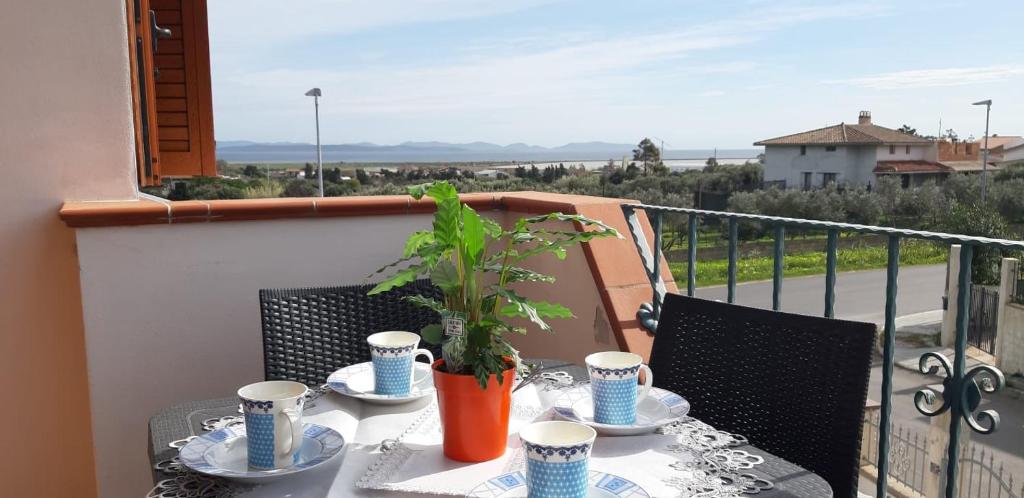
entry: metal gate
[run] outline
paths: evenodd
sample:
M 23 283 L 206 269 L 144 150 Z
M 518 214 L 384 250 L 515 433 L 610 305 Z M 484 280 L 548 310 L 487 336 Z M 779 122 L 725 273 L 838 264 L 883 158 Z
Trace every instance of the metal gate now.
M 972 285 L 968 329 L 968 343 L 990 354 L 994 354 L 997 327 L 998 291 L 981 285 Z

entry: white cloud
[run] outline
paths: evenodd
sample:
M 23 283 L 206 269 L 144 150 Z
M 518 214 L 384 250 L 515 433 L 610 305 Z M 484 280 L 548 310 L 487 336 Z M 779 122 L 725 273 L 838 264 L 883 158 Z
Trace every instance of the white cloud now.
M 700 88 L 715 85 L 717 76 L 748 72 L 758 67 L 756 61 L 695 61 L 698 55 L 753 43 L 772 32 L 817 20 L 859 18 L 878 14 L 883 10 L 866 3 L 837 5 L 751 9 L 731 19 L 658 30 L 603 32 L 569 31 L 549 36 L 523 34 L 498 44 L 495 35 L 467 40 L 461 48 L 428 60 L 400 60 L 367 50 L 358 67 L 305 66 L 288 60 L 258 61 L 258 65 L 229 63 L 239 49 L 257 57 L 261 50 L 246 46 L 246 39 L 265 47 L 306 36 L 300 43 L 316 43 L 317 37 L 400 24 L 492 15 L 546 3 L 540 0 L 522 2 L 447 0 L 424 2 L 403 2 L 400 8 L 390 1 L 314 2 L 298 13 L 291 2 L 218 0 L 209 4 L 224 11 L 210 14 L 214 35 L 214 94 L 220 137 L 261 139 L 272 132 L 277 140 L 298 139 L 288 127 L 305 125 L 309 103 L 302 95 L 310 86 L 320 86 L 325 93 L 321 112 L 327 128 L 353 127 L 367 134 L 371 123 L 393 135 L 410 134 L 405 128 L 420 127 L 419 134 L 466 126 L 465 134 L 481 133 L 479 123 L 487 123 L 495 133 L 504 128 L 537 130 L 537 121 L 564 121 L 598 130 L 635 121 L 621 118 L 641 112 L 662 112 L 665 101 L 649 102 L 644 92 L 652 86 L 670 87 L 679 101 L 723 95 L 724 89 L 714 89 L 697 96 Z M 244 17 L 231 19 L 228 27 L 217 22 L 240 13 Z
M 886 73 L 862 77 L 825 81 L 829 83 L 847 84 L 877 90 L 895 90 L 931 87 L 957 86 L 1002 81 L 1024 74 L 1024 65 L 996 65 L 980 67 L 964 67 L 933 69 L 911 70 Z
M 493 16 L 523 10 L 550 3 L 557 0 L 420 0 L 414 1 L 392 0 L 303 0 L 298 2 L 277 0 L 214 0 L 209 3 L 209 16 L 216 29 L 211 30 L 212 44 L 216 46 L 234 42 L 240 44 L 272 44 L 290 40 L 328 34 L 335 35 L 393 26 Z

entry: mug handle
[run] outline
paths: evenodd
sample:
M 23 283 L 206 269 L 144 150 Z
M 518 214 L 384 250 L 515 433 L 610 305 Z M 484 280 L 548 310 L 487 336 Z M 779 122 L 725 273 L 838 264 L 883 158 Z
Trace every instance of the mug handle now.
M 416 378 L 416 367 L 415 369 L 416 358 L 420 356 L 426 356 L 429 360 L 428 364 L 432 364 L 434 362 L 434 358 L 432 354 L 429 350 L 420 348 L 422 349 L 417 349 L 412 353 L 413 364 L 410 375 L 410 383 L 413 385 L 426 379 L 432 373 L 428 372 L 418 380 Z
M 644 400 L 648 394 L 652 386 L 653 380 L 653 373 L 647 364 L 641 364 L 640 369 L 645 372 L 644 383 L 638 386 L 637 404 L 638 404 Z
M 289 409 L 284 409 L 278 414 L 282 415 L 284 420 L 287 421 L 289 428 L 288 432 L 290 441 L 288 445 L 289 447 L 288 451 L 283 452 L 278 456 L 284 456 L 293 455 L 301 448 L 302 440 L 302 429 L 300 416 L 297 411 Z

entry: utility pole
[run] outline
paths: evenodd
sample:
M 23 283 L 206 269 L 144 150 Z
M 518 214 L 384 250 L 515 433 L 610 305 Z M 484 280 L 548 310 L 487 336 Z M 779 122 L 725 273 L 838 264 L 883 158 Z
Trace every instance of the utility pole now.
M 319 189 L 319 197 L 324 197 L 324 192 L 322 168 L 322 155 L 320 139 L 319 121 L 318 102 L 319 97 L 323 95 L 320 88 L 314 88 L 305 93 L 305 95 L 314 97 L 315 110 L 316 130 L 317 163 L 317 174 Z
M 990 108 L 993 100 L 989 99 L 973 103 L 973 105 L 986 105 L 986 119 L 982 161 L 981 199 L 984 203 L 986 199 L 987 183 L 988 144 L 989 126 Z

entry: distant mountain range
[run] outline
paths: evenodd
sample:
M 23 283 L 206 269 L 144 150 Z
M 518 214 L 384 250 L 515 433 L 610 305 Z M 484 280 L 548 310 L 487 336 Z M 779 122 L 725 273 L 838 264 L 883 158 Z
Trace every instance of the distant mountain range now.
M 499 145 L 485 142 L 453 143 L 431 141 L 427 142 L 406 142 L 396 145 L 381 145 L 365 142 L 346 144 L 323 145 L 323 160 L 330 162 L 344 161 L 353 162 L 440 162 L 487 161 L 571 161 L 620 159 L 624 156 L 631 156 L 634 145 L 599 142 L 571 143 L 551 148 L 521 143 Z M 218 141 L 217 146 L 217 157 L 231 162 L 301 162 L 314 161 L 316 157 L 315 145 L 306 143 L 283 142 L 265 143 L 246 141 Z M 706 159 L 715 153 L 710 149 L 689 150 L 665 150 L 665 159 Z M 718 149 L 718 158 L 753 158 L 763 151 L 759 149 Z

